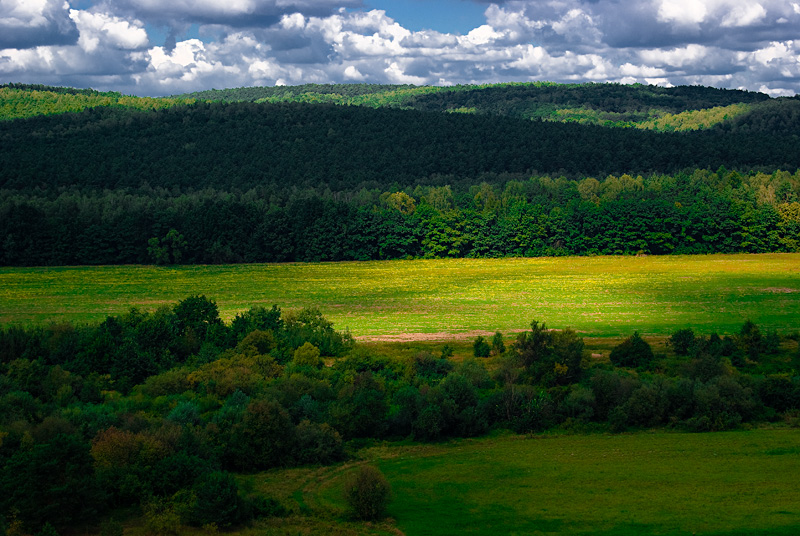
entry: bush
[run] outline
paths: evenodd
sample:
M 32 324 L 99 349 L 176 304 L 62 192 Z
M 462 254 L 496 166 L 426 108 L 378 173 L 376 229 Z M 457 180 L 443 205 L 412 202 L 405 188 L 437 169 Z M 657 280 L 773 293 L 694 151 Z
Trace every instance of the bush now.
M 344 488 L 344 497 L 356 517 L 365 520 L 375 520 L 384 517 L 386 508 L 391 499 L 391 487 L 383 474 L 375 467 L 364 465 L 346 481 Z
M 647 364 L 654 359 L 654 355 L 650 346 L 646 341 L 639 336 L 637 331 L 632 336 L 626 339 L 612 350 L 610 354 L 610 360 L 615 366 L 628 367 L 639 367 Z

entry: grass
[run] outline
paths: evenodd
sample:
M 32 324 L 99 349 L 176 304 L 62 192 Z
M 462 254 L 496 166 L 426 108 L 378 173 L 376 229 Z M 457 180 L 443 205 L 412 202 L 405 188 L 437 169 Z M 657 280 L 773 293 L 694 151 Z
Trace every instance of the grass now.
M 483 330 L 508 332 L 528 328 L 532 319 L 546 322 L 549 327 L 571 327 L 591 336 L 617 337 L 638 329 L 642 334 L 665 335 L 680 327 L 693 327 L 698 333 L 735 333 L 748 317 L 764 328 L 787 332 L 800 329 L 800 254 L 634 257 L 582 257 L 515 259 L 465 259 L 368 262 L 165 267 L 135 266 L 0 268 L 0 323 L 90 322 L 127 311 L 130 305 L 149 310 L 172 304 L 192 294 L 203 294 L 216 300 L 225 320 L 254 305 L 278 305 L 287 310 L 317 305 L 338 329 L 348 328 L 357 338 L 374 339 L 441 339 Z
M 672 433 L 664 431 L 619 435 L 512 436 L 459 441 L 435 446 L 389 446 L 369 454 L 393 486 L 394 500 L 387 511 L 400 530 L 409 536 L 451 534 L 567 534 L 662 535 L 695 534 L 718 535 L 784 535 L 800 533 L 800 489 L 797 485 L 800 463 L 796 445 L 800 444 L 800 429 L 778 429 L 703 434 Z M 316 505 L 316 515 L 347 519 L 340 490 L 346 470 L 333 469 L 327 477 L 318 474 L 310 487 L 307 480 L 296 481 L 304 490 L 305 501 Z M 264 476 L 264 487 L 271 481 L 293 481 L 279 470 Z

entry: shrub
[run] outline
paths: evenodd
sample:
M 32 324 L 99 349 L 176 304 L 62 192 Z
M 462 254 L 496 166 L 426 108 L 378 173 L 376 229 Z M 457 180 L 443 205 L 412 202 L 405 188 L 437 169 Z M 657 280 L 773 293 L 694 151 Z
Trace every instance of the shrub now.
M 344 497 L 356 517 L 365 520 L 375 520 L 384 517 L 386 508 L 391 500 L 391 487 L 384 475 L 376 467 L 364 465 L 347 480 L 344 487 Z
M 626 339 L 612 350 L 610 354 L 610 360 L 615 366 L 630 367 L 639 367 L 647 364 L 654 359 L 654 355 L 650 346 L 646 341 L 639 336 L 637 331 L 632 336 Z

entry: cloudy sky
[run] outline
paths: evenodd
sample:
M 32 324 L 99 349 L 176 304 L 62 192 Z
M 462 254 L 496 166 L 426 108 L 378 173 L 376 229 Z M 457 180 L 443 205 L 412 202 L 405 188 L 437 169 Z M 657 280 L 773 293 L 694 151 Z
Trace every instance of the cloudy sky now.
M 800 94 L 800 0 L 162 0 L 0 0 L 0 82 L 38 83 L 119 91 L 129 94 L 159 96 L 213 88 L 284 84 L 352 82 L 429 84 L 440 85 L 544 80 L 562 82 L 637 82 L 664 85 L 696 84 L 761 91 L 774 96 Z

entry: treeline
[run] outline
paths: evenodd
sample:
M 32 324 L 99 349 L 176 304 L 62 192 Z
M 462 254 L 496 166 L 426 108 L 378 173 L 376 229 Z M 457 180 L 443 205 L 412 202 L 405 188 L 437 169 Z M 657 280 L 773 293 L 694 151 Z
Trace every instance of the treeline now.
M 741 103 L 748 104 L 770 100 L 768 96 L 761 93 L 696 86 L 681 86 L 669 88 L 654 86 L 588 83 L 584 84 L 502 84 L 485 87 L 467 88 L 462 91 L 433 93 L 414 97 L 408 105 L 413 108 L 427 111 L 442 110 L 473 109 L 479 113 L 530 119 L 547 117 L 562 109 L 579 109 L 611 114 L 597 119 L 613 119 L 617 121 L 640 121 L 655 113 L 678 113 L 690 110 L 698 110 Z
M 278 100 L 291 101 L 305 97 L 327 95 L 333 98 L 339 97 L 343 99 L 403 90 L 421 89 L 413 85 L 357 84 L 304 84 L 295 86 L 265 86 L 233 88 L 220 90 L 213 89 L 209 90 L 178 95 L 174 97 L 179 98 L 193 98 L 199 100 L 225 102 L 251 102 L 271 100 Z M 343 100 L 341 104 L 347 104 Z
M 349 192 L 281 187 L 264 187 L 241 192 L 206 190 L 184 192 L 166 189 L 3 191 L 0 197 L 0 265 L 168 264 L 306 261 L 374 260 L 403 258 L 539 256 L 617 254 L 677 254 L 798 251 L 800 232 L 800 172 L 755 173 L 744 175 L 721 168 L 715 172 L 704 170 L 670 176 L 609 176 L 599 181 L 591 177 L 578 181 L 546 177 L 501 182 L 503 177 L 488 177 L 497 183 L 410 187 L 394 191 L 364 188 Z
M 292 312 L 257 307 L 237 315 L 228 325 L 220 320 L 215 302 L 202 296 L 193 296 L 150 313 L 134 310 L 93 325 L 57 324 L 26 328 L 0 327 L 0 526 L 20 532 L 86 530 L 107 510 L 139 505 L 147 531 L 172 534 L 180 524 L 226 528 L 260 516 L 282 515 L 283 507 L 273 500 L 241 488 L 231 473 L 307 464 L 331 464 L 345 459 L 369 438 L 422 440 L 477 436 L 498 428 L 526 434 L 550 429 L 622 431 L 631 428 L 666 426 L 681 430 L 708 431 L 729 429 L 748 423 L 784 420 L 797 426 L 800 407 L 800 381 L 794 372 L 800 364 L 796 333 L 785 337 L 746 321 L 737 335 L 698 335 L 685 327 L 671 336 L 669 354 L 656 354 L 637 332 L 614 348 L 607 360 L 589 356 L 579 335 L 572 330 L 551 330 L 537 322 L 511 342 L 498 333 L 491 340 L 475 339 L 474 355 L 451 359 L 454 351 L 447 344 L 404 357 L 387 357 L 354 343 L 349 334 L 339 332 L 315 309 Z
M 194 102 L 186 99 L 164 98 L 153 98 L 125 96 L 117 92 L 100 92 L 93 90 L 18 84 L 0 85 L 0 121 L 44 115 L 50 115 L 79 112 L 89 108 L 100 107 L 118 107 L 145 110 L 157 109 Z
M 718 115 L 701 113 L 705 110 L 725 108 L 735 105 L 746 108 L 748 104 L 770 101 L 766 94 L 737 90 L 727 90 L 697 86 L 683 86 L 668 88 L 655 86 L 608 84 L 561 84 L 542 82 L 481 85 L 462 85 L 445 87 L 400 85 L 394 86 L 367 84 L 308 84 L 299 86 L 257 87 L 204 91 L 179 96 L 206 100 L 228 102 L 325 102 L 347 105 L 362 105 L 376 107 L 395 107 L 433 112 L 463 112 L 528 119 L 542 119 L 554 121 L 573 121 L 611 126 L 637 126 L 667 131 L 655 120 L 666 115 L 677 115 L 687 111 L 697 111 L 699 115 L 692 118 L 707 122 L 709 126 L 727 119 L 724 111 Z M 670 123 L 671 130 L 679 130 L 674 123 L 687 123 L 686 117 Z
M 635 129 L 613 129 L 590 125 L 526 121 L 481 115 L 423 113 L 418 111 L 302 104 L 200 103 L 146 112 L 127 108 L 92 108 L 80 113 L 37 117 L 0 123 L 0 187 L 17 189 L 71 186 L 98 188 L 137 188 L 145 184 L 155 187 L 246 189 L 267 185 L 327 186 L 336 191 L 392 185 L 441 185 L 464 181 L 480 182 L 482 174 L 514 175 L 561 174 L 573 178 L 628 173 L 673 173 L 694 168 L 765 169 L 796 169 L 800 167 L 799 118 L 795 116 L 780 133 L 754 128 L 729 132 L 713 129 L 696 132 L 660 133 Z M 782 105 L 800 107 L 800 101 L 787 101 Z

